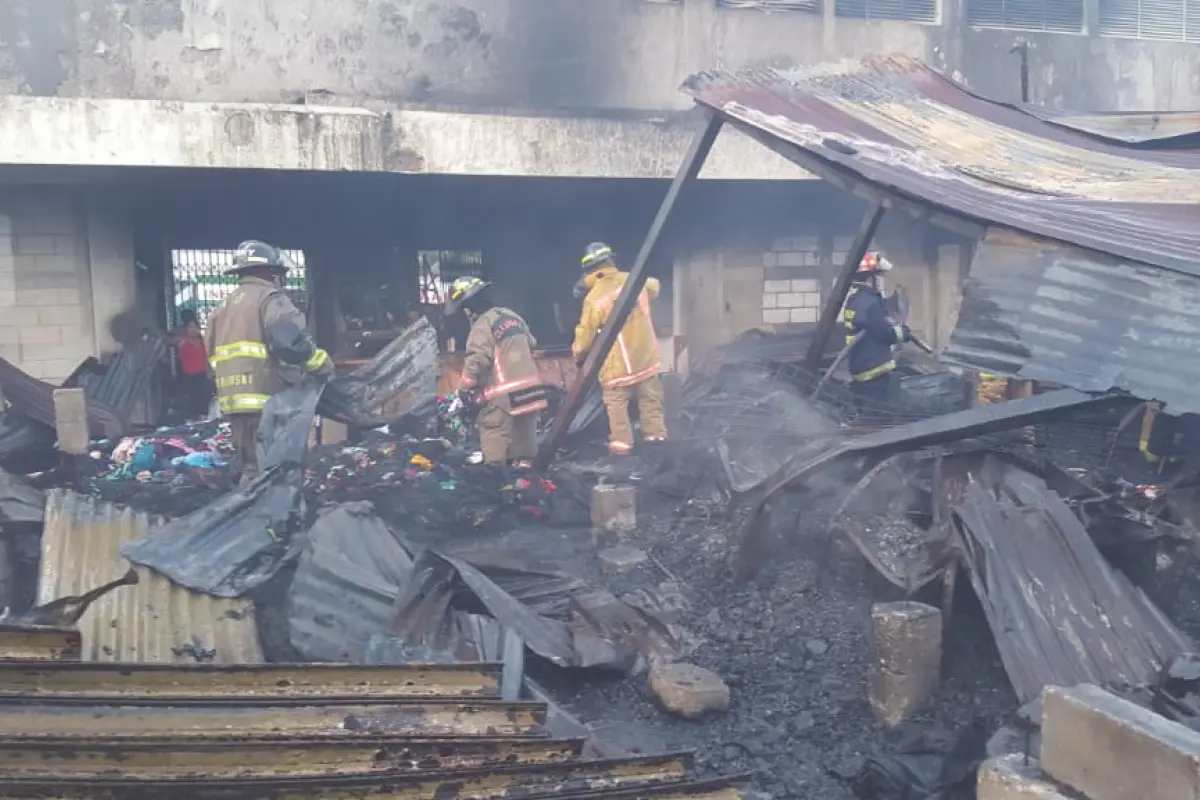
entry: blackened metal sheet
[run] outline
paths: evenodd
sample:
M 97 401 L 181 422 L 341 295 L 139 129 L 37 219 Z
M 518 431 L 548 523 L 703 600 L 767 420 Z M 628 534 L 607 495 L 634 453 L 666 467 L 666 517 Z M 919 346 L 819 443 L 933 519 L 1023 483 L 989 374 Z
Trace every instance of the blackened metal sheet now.
M 0 358 L 0 386 L 12 410 L 53 429 L 55 422 L 53 395 L 55 387 L 30 376 L 5 359 Z M 123 436 L 129 426 L 128 418 L 110 406 L 89 396 L 86 400 L 89 431 L 93 435 L 113 438 Z
M 1086 112 L 1066 111 L 1029 105 L 1020 107 L 1023 111 L 1047 122 L 1118 143 L 1148 147 L 1190 149 L 1200 147 L 1200 111 L 1148 112 Z
M 399 537 L 375 514 L 371 503 L 357 502 L 324 509 L 311 529 L 294 578 L 289 589 L 288 624 L 291 644 L 305 657 L 321 661 L 346 661 L 361 663 L 371 636 L 384 632 L 395 615 L 394 606 L 400 586 L 411 572 L 413 564 L 409 552 Z
M 963 503 L 956 508 L 958 534 L 974 590 L 979 596 L 1011 681 L 1022 703 L 1036 699 L 1045 685 L 1073 686 L 1082 683 L 1111 687 L 1152 683 L 1166 659 L 1192 650 L 1192 645 L 1136 586 L 1104 560 L 1085 529 L 1060 496 L 1049 490 L 1039 477 L 992 459 L 983 469 L 979 482 L 967 487 Z
M 84 389 L 87 399 L 110 406 L 126 419 L 131 418 L 139 402 L 145 399 L 155 372 L 166 356 L 168 349 L 167 339 L 160 335 L 148 335 L 139 341 L 126 347 L 112 360 L 95 371 L 86 372 L 80 376 L 78 383 Z
M 944 358 L 981 370 L 1090 391 L 1124 390 L 1142 399 L 1161 400 L 1172 414 L 1200 412 L 1200 358 L 1200 279 L 1038 239 L 992 231 L 977 248 L 964 290 L 961 310 Z
M 1015 108 L 975 96 L 916 59 L 900 56 L 877 56 L 784 72 L 765 69 L 733 74 L 714 71 L 693 76 L 683 86 L 696 100 L 748 135 L 831 181 L 869 184 L 887 193 L 963 218 L 990 223 L 1200 276 L 1200 153 L 1145 150 L 1109 143 L 1038 119 Z

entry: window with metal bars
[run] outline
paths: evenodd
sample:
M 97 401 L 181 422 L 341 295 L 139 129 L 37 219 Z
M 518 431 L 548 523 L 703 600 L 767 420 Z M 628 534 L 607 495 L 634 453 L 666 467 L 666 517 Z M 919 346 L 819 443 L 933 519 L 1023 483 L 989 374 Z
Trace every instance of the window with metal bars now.
M 746 9 L 768 11 L 799 11 L 813 13 L 820 13 L 822 9 L 822 0 L 716 0 L 717 7 L 735 9 Z
M 967 24 L 977 27 L 1069 33 L 1082 33 L 1084 22 L 1083 0 L 967 0 Z
M 1200 42 L 1200 0 L 1099 0 L 1099 33 L 1103 36 L 1152 40 Z
M 237 285 L 240 278 L 225 273 L 233 264 L 234 250 L 197 250 L 171 249 L 171 270 L 167 314 L 172 327 L 179 324 L 181 312 L 186 309 L 194 310 L 203 329 L 212 312 Z M 305 309 L 308 297 L 308 287 L 305 257 L 302 250 L 282 250 L 293 264 L 285 280 L 284 288 L 298 308 Z
M 938 0 L 835 0 L 835 12 L 837 16 L 870 20 L 877 19 L 881 20 L 886 19 L 932 24 L 938 22 L 939 14 Z

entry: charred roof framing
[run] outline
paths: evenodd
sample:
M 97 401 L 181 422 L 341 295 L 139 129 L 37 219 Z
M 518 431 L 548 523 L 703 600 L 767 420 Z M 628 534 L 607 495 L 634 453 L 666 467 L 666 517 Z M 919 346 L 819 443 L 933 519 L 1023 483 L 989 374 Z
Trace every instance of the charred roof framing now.
M 857 264 L 853 254 L 866 251 L 882 210 L 897 210 L 979 241 L 990 231 L 1010 231 L 1074 248 L 1085 261 L 1093 256 L 1170 271 L 1190 282 L 1200 277 L 1200 152 L 1140 149 L 1075 130 L 1021 107 L 988 101 L 945 78 L 920 61 L 902 56 L 880 56 L 789 71 L 706 72 L 689 78 L 683 86 L 706 116 L 706 123 L 688 151 L 639 252 L 627 282 L 540 454 L 541 463 L 549 462 L 583 400 L 582 388 L 591 385 L 645 282 L 645 265 L 682 190 L 699 171 L 718 133 L 726 123 L 826 181 L 871 204 L 845 264 L 847 271 Z M 825 306 L 807 362 L 812 364 L 823 352 L 849 281 L 844 272 Z M 1187 316 L 1196 336 L 1177 332 L 1175 343 L 1158 336 L 1141 346 L 1193 353 L 1192 338 L 1200 340 L 1200 311 Z M 1047 371 L 1036 353 L 1023 353 L 1023 359 L 1008 358 L 1011 374 L 1034 378 Z M 1167 387 L 1122 375 L 1112 384 L 1150 400 Z M 1121 317 L 1133 340 L 1143 341 L 1141 319 Z M 1120 306 L 1096 322 L 1111 330 Z M 1087 303 L 1072 296 L 1074 314 Z M 1089 392 L 1110 388 L 1069 384 Z M 1019 335 L 1022 320 L 1007 320 Z M 980 352 L 981 362 L 1002 360 Z

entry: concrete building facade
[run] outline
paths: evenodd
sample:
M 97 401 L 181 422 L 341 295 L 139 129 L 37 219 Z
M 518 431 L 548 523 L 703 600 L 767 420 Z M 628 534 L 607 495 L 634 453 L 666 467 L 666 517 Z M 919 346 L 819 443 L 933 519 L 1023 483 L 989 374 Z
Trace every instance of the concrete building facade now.
M 707 69 L 782 68 L 890 51 L 919 56 L 981 94 L 1016 102 L 1022 99 L 1021 54 L 1027 56 L 1029 101 L 1065 109 L 1174 110 L 1200 107 L 1200 24 L 1183 12 L 1187 0 L 451 0 L 141 0 L 3 0 L 0 13 L 0 353 L 45 379 L 58 380 L 81 358 L 116 348 L 113 319 L 130 310 L 149 320 L 161 311 L 139 285 L 138 261 L 151 273 L 169 246 L 230 247 L 250 235 L 305 249 L 315 269 L 348 261 L 404 260 L 421 247 L 483 247 L 488 262 L 513 274 L 550 273 L 525 302 L 544 309 L 568 294 L 578 250 L 593 239 L 611 240 L 631 257 L 696 126 L 687 97 L 677 90 L 685 76 Z M 805 324 L 855 225 L 861 206 L 735 132 L 726 130 L 666 241 L 656 270 L 675 287 L 662 302 L 670 331 L 700 352 L 754 324 Z M 935 341 L 947 337 L 970 245 L 945 232 L 898 220 L 884 225 L 879 242 L 899 268 L 894 279 L 912 295 L 915 326 Z

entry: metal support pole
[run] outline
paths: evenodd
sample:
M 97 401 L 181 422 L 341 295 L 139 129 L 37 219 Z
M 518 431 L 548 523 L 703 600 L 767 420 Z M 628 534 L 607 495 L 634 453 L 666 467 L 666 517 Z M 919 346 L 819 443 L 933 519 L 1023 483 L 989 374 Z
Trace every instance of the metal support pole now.
M 695 137 L 663 200 L 659 210 L 644 240 L 612 311 L 588 353 L 575 384 L 571 388 L 539 451 L 537 466 L 541 468 L 548 466 L 587 394 L 587 389 L 597 380 L 600 367 L 607 356 L 645 284 L 646 278 L 645 269 L 651 253 L 656 245 L 668 218 L 684 186 L 697 176 L 707 157 L 723 124 L 723 119 L 710 114 L 704 130 Z
M 876 231 L 885 211 L 882 202 L 876 202 L 864 215 L 846 258 L 842 271 L 824 307 L 805 360 L 806 367 L 815 372 L 824 356 L 838 316 L 844 303 L 857 268 L 869 249 Z

